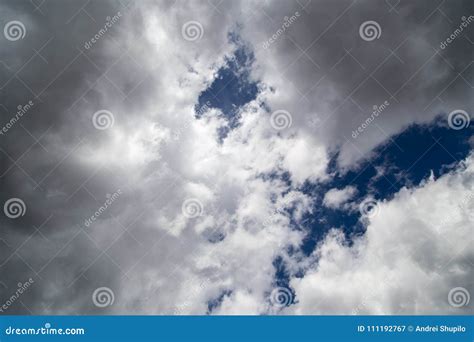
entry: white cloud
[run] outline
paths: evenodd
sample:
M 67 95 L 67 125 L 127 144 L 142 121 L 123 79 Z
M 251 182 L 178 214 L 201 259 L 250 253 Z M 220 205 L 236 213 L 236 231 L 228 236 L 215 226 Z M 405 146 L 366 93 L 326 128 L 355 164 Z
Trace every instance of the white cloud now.
M 323 204 L 330 208 L 339 208 L 343 204 L 344 204 L 349 200 L 357 193 L 357 189 L 352 186 L 348 186 L 342 189 L 336 189 L 338 188 L 331 189 L 324 195 Z
M 461 308 L 454 308 L 448 304 L 448 292 L 455 287 L 464 287 L 473 295 L 472 269 L 474 260 L 472 245 L 474 221 L 471 216 L 474 180 L 474 156 L 466 160 L 466 166 L 435 180 L 431 180 L 415 189 L 402 189 L 392 200 L 380 203 L 380 213 L 369 221 L 366 234 L 355 241 L 353 246 L 346 246 L 341 232 L 335 230 L 329 234 L 313 255 L 318 261 L 316 265 L 308 269 L 304 278 L 292 278 L 291 285 L 297 293 L 298 304 L 288 309 L 285 313 L 310 314 L 445 314 L 472 314 L 473 303 Z
M 343 165 L 350 165 L 388 137 L 373 128 L 357 141 L 357 155 L 350 150 L 352 145 L 343 139 L 354 129 L 353 106 L 345 107 L 347 91 L 342 85 L 354 83 L 349 56 L 339 65 L 345 66 L 342 75 L 329 75 L 314 89 L 309 88 L 319 80 L 309 56 L 329 70 L 344 43 L 352 43 L 354 27 L 334 25 L 337 35 L 345 38 L 332 47 L 327 43 L 303 56 L 287 39 L 281 39 L 269 50 L 263 51 L 260 46 L 276 28 L 262 24 L 261 6 L 276 19 L 295 12 L 296 3 L 271 1 L 263 3 L 230 1 L 222 3 L 219 14 L 209 2 L 183 2 L 171 6 L 164 2 L 136 4 L 139 13 L 125 13 L 112 40 L 105 37 L 85 53 L 100 69 L 69 75 L 66 98 L 77 100 L 70 111 L 54 107 L 54 114 L 69 116 L 54 121 L 54 131 L 41 140 L 51 153 L 24 168 L 41 175 L 55 166 L 76 144 L 75 138 L 84 138 L 83 148 L 71 154 L 56 172 L 42 184 L 54 198 L 44 202 L 40 191 L 35 191 L 32 212 L 57 213 L 61 220 L 50 226 L 48 238 L 62 246 L 77 232 L 76 221 L 80 222 L 97 207 L 93 194 L 101 200 L 105 193 L 120 188 L 124 193 L 104 216 L 89 231 L 82 231 L 67 251 L 67 268 L 59 264 L 46 253 L 51 251 L 32 234 L 32 244 L 40 247 L 25 251 L 25 257 L 41 266 L 52 260 L 51 267 L 44 268 L 44 287 L 55 291 L 38 291 L 29 308 L 42 313 L 74 313 L 91 311 L 90 288 L 96 285 L 113 287 L 117 297 L 111 312 L 152 314 L 175 312 L 201 314 L 207 311 L 207 302 L 228 291 L 216 314 L 248 314 L 268 312 L 267 296 L 274 285 L 274 257 L 282 255 L 293 272 L 315 260 L 287 254 L 287 247 L 298 247 L 304 238 L 305 232 L 292 229 L 286 209 L 293 209 L 294 220 L 301 220 L 303 214 L 311 210 L 312 200 L 296 189 L 306 181 L 316 182 L 329 179 L 326 173 L 330 153 L 343 146 L 340 160 Z M 455 208 L 451 202 L 466 192 L 458 178 L 466 178 L 466 172 L 430 183 L 413 194 L 404 190 L 391 202 L 383 204 L 381 214 L 372 220 L 367 234 L 351 248 L 343 246 L 337 233 L 330 235 L 319 250 L 321 260 L 316 269 L 310 269 L 304 278 L 291 280 L 300 302 L 290 312 L 343 312 L 349 310 L 363 298 L 364 310 L 371 312 L 412 312 L 443 309 L 439 302 L 448 286 L 463 285 L 465 268 L 459 260 L 466 252 L 450 261 L 450 252 L 439 236 L 433 235 L 429 224 L 438 222 L 443 209 Z M 227 34 L 238 27 L 243 39 L 255 49 L 256 60 L 251 76 L 264 84 L 258 98 L 243 108 L 241 123 L 220 145 L 216 132 L 223 122 L 215 109 L 199 120 L 194 119 L 194 107 L 200 94 L 213 81 L 219 68 L 235 48 Z M 379 123 L 389 135 L 415 121 L 429 121 L 438 111 L 414 111 L 402 106 L 400 110 L 381 117 Z M 318 26 L 321 7 L 315 4 L 292 27 L 296 43 L 322 31 Z M 115 125 L 106 131 L 96 131 L 91 124 L 92 114 L 103 107 L 114 113 Z M 202 39 L 191 43 L 181 37 L 181 25 L 190 20 L 199 20 L 205 30 Z M 278 133 L 269 123 L 271 110 L 285 109 L 292 114 L 292 126 Z M 465 227 L 464 216 L 460 213 L 455 227 L 450 221 L 444 229 L 457 229 L 448 237 L 454 247 L 466 246 L 466 235 L 458 229 Z M 188 198 L 197 198 L 203 206 L 203 215 L 191 218 L 183 215 L 182 204 Z M 325 203 L 330 206 L 342 205 L 352 194 L 351 187 L 326 194 Z M 451 273 L 436 275 L 429 272 L 444 263 L 456 263 Z M 369 98 L 357 99 L 362 106 L 367 107 L 386 99 L 374 96 L 368 89 Z M 379 280 L 398 277 L 405 287 L 393 289 Z M 42 96 L 55 96 L 64 84 L 62 77 Z M 290 173 L 292 186 L 267 174 Z M 17 192 L 29 186 L 22 175 L 14 181 Z M 364 58 L 374 53 L 363 45 L 354 47 Z M 11 238 L 18 246 L 24 236 L 17 229 Z M 333 18 L 343 9 L 322 6 Z M 51 76 L 64 68 L 50 60 Z M 26 150 L 18 147 L 31 139 L 15 139 L 15 151 Z M 320 118 L 321 126 L 310 126 L 308 116 Z M 69 202 L 64 199 L 82 184 L 88 188 L 78 190 Z M 412 65 L 421 65 L 425 59 L 415 54 Z M 39 68 L 30 76 L 35 81 L 42 79 Z M 75 81 L 80 73 L 86 80 L 79 87 Z M 80 276 L 85 269 L 91 273 L 83 283 Z M 412 277 L 418 281 L 416 288 L 408 288 Z M 65 104 L 60 101 L 43 101 L 57 106 Z M 88 27 L 90 19 L 86 17 L 80 24 Z M 120 92 L 135 87 L 126 97 Z M 260 105 L 263 101 L 270 109 L 270 113 Z M 449 101 L 443 101 L 436 109 L 443 108 Z M 455 185 L 449 187 L 445 184 L 450 178 Z M 441 202 L 434 204 L 429 201 L 438 197 Z M 422 204 L 409 207 L 412 200 Z M 112 82 L 101 75 L 106 71 Z M 116 61 L 120 66 L 109 71 Z M 180 132 L 176 141 L 171 134 Z M 70 60 L 78 53 L 74 48 Z M 433 296 L 437 287 L 440 297 Z M 41 136 L 43 128 L 33 135 Z
M 403 10 L 407 15 L 386 22 L 383 28 L 383 38 L 371 45 L 358 37 L 358 29 L 368 12 L 363 4 L 361 10 L 356 3 L 320 2 L 307 2 L 305 9 L 300 8 L 304 4 L 269 1 L 261 4 L 264 13 L 271 13 L 275 25 L 263 26 L 258 15 L 249 18 L 242 30 L 243 39 L 251 42 L 255 49 L 256 63 L 254 75 L 276 90 L 266 95 L 266 102 L 272 110 L 284 109 L 292 114 L 292 131 L 303 131 L 318 138 L 328 150 L 341 149 L 338 158 L 340 166 L 350 168 L 367 157 L 372 150 L 391 136 L 400 132 L 412 123 L 428 123 L 441 113 L 447 113 L 456 108 L 473 108 L 474 101 L 469 95 L 470 85 L 460 78 L 455 80 L 451 65 L 443 59 L 458 60 L 464 72 L 469 70 L 470 60 L 465 58 L 454 49 L 445 51 L 444 55 L 437 54 L 432 45 L 432 35 L 445 36 L 449 29 L 446 22 L 440 18 L 431 17 L 429 29 L 420 23 L 430 15 L 432 3 L 428 3 L 422 16 L 415 19 L 415 4 L 404 4 Z M 299 10 L 302 15 L 292 24 L 287 33 L 291 39 L 280 38 L 266 50 L 261 44 L 273 35 L 280 19 L 290 15 Z M 379 106 L 386 101 L 390 102 L 388 106 L 356 140 L 350 136 L 373 113 L 373 106 Z M 383 3 L 369 5 L 373 11 L 385 11 Z M 254 2 L 242 3 L 243 7 L 254 7 Z M 311 125 L 308 118 L 316 118 L 317 124 Z M 435 100 L 441 91 L 443 95 L 443 101 Z M 433 86 L 433 77 L 436 83 L 443 86 Z M 318 16 L 322 20 L 313 20 Z

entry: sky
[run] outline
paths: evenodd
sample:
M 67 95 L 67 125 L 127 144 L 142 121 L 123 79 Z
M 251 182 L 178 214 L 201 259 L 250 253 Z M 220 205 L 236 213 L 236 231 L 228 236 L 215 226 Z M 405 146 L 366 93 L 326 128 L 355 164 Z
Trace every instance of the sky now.
M 473 87 L 474 7 L 472 1 L 299 0 L 295 1 L 207 0 L 192 1 L 2 0 L 0 6 L 0 205 L 0 314 L 289 315 L 430 314 L 457 315 L 473 314 L 474 275 L 473 224 L 474 220 Z

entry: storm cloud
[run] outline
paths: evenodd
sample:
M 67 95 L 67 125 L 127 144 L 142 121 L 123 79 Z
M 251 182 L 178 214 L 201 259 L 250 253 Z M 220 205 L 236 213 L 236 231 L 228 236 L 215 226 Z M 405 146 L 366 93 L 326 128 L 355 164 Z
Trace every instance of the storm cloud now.
M 317 203 L 328 191 L 311 196 L 305 187 L 329 185 L 341 174 L 362 169 L 381 153 L 379 147 L 396 143 L 395 138 L 413 126 L 443 126 L 449 134 L 472 135 L 473 83 L 472 46 L 474 28 L 472 1 L 319 1 L 52 1 L 6 1 L 0 2 L 2 32 L 0 48 L 0 202 L 4 209 L 0 218 L 0 304 L 10 302 L 2 312 L 9 314 L 322 314 L 359 313 L 378 314 L 458 314 L 472 312 L 472 301 L 457 309 L 447 300 L 450 289 L 458 287 L 473 295 L 472 272 L 472 210 L 472 138 L 467 153 L 445 147 L 453 157 L 452 165 L 439 165 L 446 173 L 394 191 L 379 203 L 377 216 L 357 218 L 366 231 L 358 237 L 347 237 L 337 225 L 321 237 L 311 254 L 302 250 L 309 229 L 303 217 L 317 212 Z M 359 212 L 358 193 L 351 183 L 329 187 L 350 190 L 351 196 L 333 200 L 328 207 L 352 214 Z M 209 95 L 227 106 L 208 105 L 197 114 L 199 99 L 221 77 L 226 85 Z M 370 296 L 362 293 L 366 283 L 373 284 L 388 274 L 398 283 L 379 283 Z M 234 79 L 246 100 L 235 105 L 228 90 Z M 283 286 L 291 300 L 283 305 L 276 304 L 272 293 Z M 461 113 L 463 130 L 452 129 L 448 115 Z M 35 282 L 12 302 L 19 284 L 31 279 Z M 5 204 L 15 198 L 19 215 Z M 285 276 L 279 275 L 276 259 L 285 265 Z M 382 165 L 379 177 L 391 172 L 390 165 Z M 445 217 L 441 232 L 432 225 Z M 445 230 L 453 230 L 457 233 L 446 239 Z M 409 252 L 392 251 L 393 244 Z M 423 163 L 425 150 L 415 157 Z M 467 198 L 459 207 L 455 199 Z M 342 290 L 334 284 L 350 284 Z M 431 213 L 447 214 L 436 219 Z M 415 278 L 419 288 L 410 287 Z M 371 24 L 372 34 L 363 27 Z M 411 166 L 401 171 L 410 174 Z M 104 297 L 96 297 L 100 288 Z

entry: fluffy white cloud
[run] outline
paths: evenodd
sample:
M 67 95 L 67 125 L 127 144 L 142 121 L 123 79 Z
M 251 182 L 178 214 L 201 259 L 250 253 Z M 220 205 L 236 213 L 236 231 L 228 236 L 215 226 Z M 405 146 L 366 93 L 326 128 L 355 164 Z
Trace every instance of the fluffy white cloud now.
M 331 189 L 324 195 L 323 204 L 330 208 L 338 208 L 345 203 L 350 199 L 357 193 L 357 189 L 352 186 L 348 186 L 342 189 L 336 189 L 338 188 Z
M 170 4 L 166 2 L 138 3 L 126 10 L 114 30 L 81 55 L 74 46 L 90 39 L 76 34 L 90 28 L 90 18 L 79 11 L 71 26 L 64 26 L 64 7 L 49 8 L 50 21 L 37 26 L 34 37 L 52 37 L 48 67 L 25 68 L 21 75 L 30 84 L 52 79 L 77 55 L 77 61 L 41 95 L 44 102 L 35 116 L 28 117 L 33 135 L 39 137 L 47 131 L 46 123 L 55 125 L 41 140 L 47 152 L 36 145 L 20 164 L 38 180 L 44 177 L 40 191 L 26 181 L 22 171 L 12 166 L 6 192 L 26 199 L 32 223 L 19 229 L 7 222 L 8 243 L 19 247 L 27 237 L 32 245 L 21 254 L 43 277 L 24 301 L 33 313 L 180 313 L 202 314 L 208 310 L 207 302 L 223 297 L 216 314 L 253 314 L 269 312 L 268 296 L 275 284 L 275 257 L 282 256 L 293 274 L 302 267 L 308 271 L 304 278 L 291 280 L 300 303 L 286 310 L 299 313 L 349 312 L 363 299 L 363 312 L 442 312 L 447 287 L 465 284 L 465 266 L 472 256 L 462 249 L 458 259 L 432 231 L 429 223 L 439 222 L 442 210 L 455 208 L 451 201 L 466 193 L 468 170 L 436 180 L 413 192 L 403 191 L 392 201 L 381 204 L 381 214 L 371 221 L 367 233 L 350 248 L 343 245 L 339 234 L 333 232 L 310 259 L 286 253 L 289 247 L 299 247 L 306 234 L 291 227 L 287 209 L 292 209 L 295 221 L 311 210 L 313 202 L 297 188 L 306 182 L 328 181 L 327 167 L 330 155 L 342 146 L 340 161 L 345 167 L 366 156 L 371 149 L 410 123 L 430 121 L 439 111 L 460 103 L 457 97 L 438 103 L 428 111 L 417 110 L 431 100 L 428 94 L 412 100 L 410 93 L 398 106 L 395 100 L 377 123 L 351 143 L 344 138 L 370 113 L 373 104 L 381 104 L 389 95 L 372 80 L 363 85 L 364 92 L 347 95 L 361 83 L 362 69 L 344 47 L 365 63 L 381 62 L 391 47 L 386 43 L 369 49 L 365 41 L 354 39 L 361 14 L 355 11 L 348 20 L 329 25 L 345 8 L 339 4 L 308 2 L 304 10 L 299 3 L 230 1 L 220 3 L 180 1 Z M 199 94 L 215 79 L 217 71 L 237 47 L 228 38 L 229 32 L 237 32 L 256 54 L 251 76 L 263 85 L 258 97 L 242 108 L 240 125 L 220 144 L 216 130 L 225 123 L 215 108 L 198 120 L 193 115 Z M 97 311 L 90 299 L 94 288 L 105 285 L 115 290 L 116 303 L 106 311 Z M 278 21 L 298 10 L 303 13 L 287 33 L 266 51 L 260 45 L 280 27 Z M 89 228 L 85 230 L 81 223 L 103 203 L 104 196 L 120 188 L 124 194 Z M 417 86 L 422 94 L 438 74 L 440 85 L 448 75 L 444 64 L 427 65 Z M 95 130 L 91 121 L 94 112 L 104 108 L 114 113 L 114 126 L 104 131 Z M 269 113 L 279 109 L 289 111 L 293 124 L 280 132 L 272 128 Z M 195 42 L 182 38 L 182 24 L 197 19 L 203 27 L 203 36 Z M 325 203 L 329 206 L 341 205 L 353 195 L 351 187 L 326 193 Z M 31 46 L 16 44 L 11 48 L 1 47 L 9 55 L 5 60 L 31 59 Z M 448 236 L 456 248 L 468 245 L 462 213 L 454 234 Z M 7 137 L 15 156 L 24 155 L 32 138 L 21 139 L 12 134 Z M 55 214 L 44 233 L 54 245 L 45 245 L 42 236 L 25 230 L 41 224 L 49 213 Z M 195 218 L 183 213 L 183 202 L 194 198 L 203 209 Z M 13 256 L 7 266 L 19 273 L 31 273 L 20 258 Z M 421 53 L 406 56 L 406 65 L 419 67 L 429 57 Z M 331 39 L 309 46 L 328 26 Z M 114 14 L 116 2 L 104 3 L 104 13 Z M 289 173 L 292 184 L 268 175 Z M 9 105 L 14 108 L 25 99 L 19 94 Z M 438 265 L 455 263 L 450 274 Z M 404 288 L 392 288 L 399 276 Z M 389 287 L 380 282 L 380 278 L 394 280 Z M 377 79 L 394 79 L 385 71 Z M 362 116 L 353 115 L 358 106 L 363 107 Z M 274 21 L 262 25 L 269 12 Z M 410 55 L 413 43 L 408 41 L 406 48 Z M 403 254 L 386 247 L 403 248 Z M 304 53 L 294 43 L 310 49 Z M 445 202 L 430 203 L 437 196 Z M 24 280 L 11 277 L 12 284 Z M 411 75 L 398 80 L 402 85 Z M 415 37 L 421 29 L 410 30 Z M 453 228 L 452 220 L 443 229 Z M 408 286 L 416 278 L 416 287 Z
M 286 313 L 311 314 L 472 314 L 473 303 L 457 309 L 448 303 L 448 294 L 452 288 L 463 287 L 473 295 L 472 271 L 474 260 L 474 253 L 472 248 L 474 220 L 471 214 L 473 209 L 474 159 L 472 155 L 459 169 L 436 180 L 431 180 L 416 189 L 402 189 L 392 200 L 379 203 L 380 211 L 368 224 L 366 234 L 355 241 L 353 246 L 346 245 L 340 231 L 332 231 L 321 244 L 313 256 L 318 263 L 309 268 L 303 279 L 295 278 L 290 282 L 296 293 L 298 304 L 287 309 Z

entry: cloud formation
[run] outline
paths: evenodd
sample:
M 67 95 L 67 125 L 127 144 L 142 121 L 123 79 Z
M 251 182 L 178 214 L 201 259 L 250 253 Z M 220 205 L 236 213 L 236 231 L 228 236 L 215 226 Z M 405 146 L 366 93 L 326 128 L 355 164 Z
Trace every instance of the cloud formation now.
M 436 180 L 432 179 L 416 189 L 403 189 L 390 201 L 379 203 L 380 208 L 377 215 L 371 218 L 364 236 L 356 240 L 352 246 L 348 246 L 340 231 L 334 230 L 325 239 L 314 253 L 313 258 L 318 261 L 302 279 L 294 278 L 291 282 L 298 296 L 298 303 L 286 313 L 310 314 L 472 314 L 472 303 L 458 308 L 450 304 L 450 289 L 461 287 L 473 293 L 472 270 L 474 255 L 472 249 L 472 217 L 474 170 L 474 160 L 472 154 L 459 169 Z
M 374 1 L 319 1 L 295 2 L 225 1 L 218 3 L 200 1 L 119 2 L 115 1 L 46 1 L 39 5 L 24 0 L 0 4 L 2 24 L 18 19 L 25 26 L 24 38 L 12 41 L 3 35 L 0 50 L 0 125 L 11 125 L 0 137 L 0 204 L 17 197 L 25 203 L 25 215 L 15 218 L 0 216 L 0 299 L 4 302 L 14 293 L 18 282 L 35 281 L 5 313 L 64 314 L 191 314 L 346 313 L 362 305 L 360 313 L 461 313 L 473 306 L 456 311 L 446 304 L 446 290 L 461 285 L 473 293 L 469 280 L 473 259 L 467 248 L 473 217 L 457 217 L 434 235 L 432 224 L 439 221 L 432 213 L 457 212 L 453 201 L 472 191 L 472 157 L 466 161 L 466 167 L 415 189 L 406 189 L 380 205 L 380 214 L 370 220 L 366 234 L 346 247 L 338 230 L 332 231 L 309 256 L 300 249 L 307 235 L 304 216 L 313 212 L 315 200 L 303 190 L 308 183 L 317 186 L 331 182 L 338 173 L 357 168 L 372 157 L 374 148 L 391 141 L 391 137 L 413 124 L 432 122 L 434 118 L 460 108 L 472 114 L 470 44 L 464 36 L 442 51 L 437 46 L 451 31 L 451 23 L 467 13 L 467 1 L 445 6 L 440 2 L 425 1 L 392 6 Z M 221 141 L 218 130 L 227 125 L 223 110 L 211 106 L 197 116 L 195 110 L 199 97 L 219 75 L 219 71 L 242 49 L 255 56 L 247 77 L 259 86 L 255 98 L 235 110 L 238 122 Z M 367 298 L 358 285 L 367 280 L 375 284 L 382 275 L 418 280 L 418 288 L 379 285 Z M 275 307 L 269 296 L 285 277 L 294 292 L 296 302 L 287 308 Z M 332 208 L 350 202 L 353 189 L 349 183 L 321 195 Z M 380 23 L 381 38 L 368 42 L 359 36 L 359 25 L 370 19 Z M 355 140 L 350 133 L 372 115 L 375 105 L 380 112 Z M 385 250 L 394 238 L 407 253 Z M 284 277 L 277 277 L 277 258 L 288 267 Z M 98 292 L 106 294 L 106 306 L 96 306 Z M 442 232 L 457 228 L 448 245 Z M 340 283 L 351 283 L 352 292 L 341 291 Z M 17 112 L 31 101 L 33 105 L 19 117 Z M 417 250 L 438 251 L 430 258 Z M 340 307 L 329 304 L 339 297 Z M 279 120 L 274 112 L 287 115 Z M 274 34 L 273 43 L 263 46 Z M 453 245 L 459 254 L 451 255 Z

